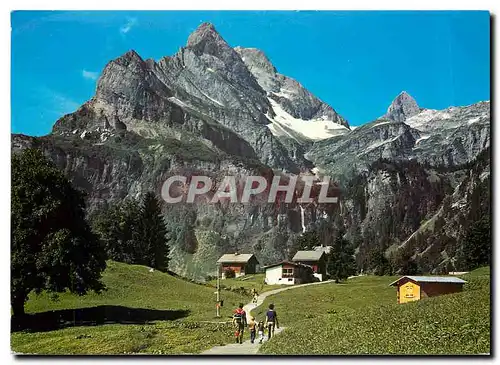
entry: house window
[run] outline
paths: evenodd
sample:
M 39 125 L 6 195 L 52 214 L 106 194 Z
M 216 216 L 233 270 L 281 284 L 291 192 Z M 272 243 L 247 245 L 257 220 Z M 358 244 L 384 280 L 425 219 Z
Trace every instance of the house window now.
M 282 276 L 285 278 L 286 277 L 293 277 L 293 268 L 284 268 L 282 272 Z

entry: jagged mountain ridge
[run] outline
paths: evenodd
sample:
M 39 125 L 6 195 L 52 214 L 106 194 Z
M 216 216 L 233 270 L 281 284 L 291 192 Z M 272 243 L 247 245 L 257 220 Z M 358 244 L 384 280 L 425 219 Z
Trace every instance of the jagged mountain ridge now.
M 384 116 L 342 135 L 316 142 L 308 152 L 307 157 L 312 160 L 320 171 L 338 176 L 352 176 L 367 170 L 368 165 L 380 158 L 399 160 L 408 160 L 415 159 L 420 162 L 434 165 L 457 166 L 471 161 L 490 145 L 490 102 L 486 101 L 463 107 L 451 107 L 444 110 L 436 110 L 420 108 L 412 97 L 404 91 L 392 102 Z
M 256 174 L 270 176 L 282 170 L 295 173 L 312 169 L 316 173 L 336 176 L 343 186 L 356 185 L 364 198 L 354 198 L 345 190 L 339 207 L 329 211 L 313 205 L 303 206 L 294 203 L 279 207 L 267 204 L 245 206 L 179 205 L 164 210 L 172 234 L 171 269 L 182 275 L 201 279 L 214 269 L 211 264 L 219 254 L 237 250 L 254 252 L 263 265 L 293 256 L 296 239 L 304 229 L 324 229 L 327 245 L 343 224 L 350 234 L 359 230 L 364 243 L 373 243 L 381 233 L 379 224 L 388 214 L 401 218 L 389 235 L 394 246 L 401 244 L 418 229 L 420 222 L 437 213 L 444 195 L 450 194 L 465 178 L 439 173 L 418 164 L 455 166 L 472 161 L 489 145 L 489 102 L 438 111 L 421 108 L 408 93 L 401 93 L 381 118 L 353 130 L 343 118 L 294 80 L 280 74 L 260 50 L 245 48 L 231 48 L 210 24 L 202 24 L 175 55 L 156 61 L 143 59 L 133 50 L 108 63 L 98 81 L 95 96 L 76 111 L 58 119 L 50 135 L 38 138 L 19 135 L 12 136 L 13 151 L 32 146 L 41 148 L 77 185 L 88 193 L 89 210 L 96 210 L 123 199 L 141 196 L 147 189 L 159 192 L 166 177 L 175 174 L 207 174 L 219 182 L 223 175 L 247 176 Z M 390 164 L 372 168 L 381 157 L 400 163 L 417 163 L 410 169 L 404 168 L 396 174 Z M 412 202 L 406 208 L 397 204 L 398 199 Z M 433 190 L 422 206 L 418 200 L 428 195 Z
M 164 181 L 171 175 L 207 174 L 220 182 L 225 174 L 244 179 L 247 175 L 262 175 L 270 177 L 282 170 L 297 173 L 313 166 L 304 156 L 307 138 L 300 142 L 275 137 L 268 126 L 275 113 L 267 95 L 236 51 L 229 46 L 210 24 L 202 24 L 189 38 L 186 46 L 170 57 L 164 57 L 158 62 L 143 59 L 132 50 L 107 64 L 98 80 L 95 95 L 75 112 L 64 116 L 55 123 L 51 134 L 41 137 L 12 135 L 12 152 L 31 147 L 41 148 L 49 158 L 70 177 L 76 186 L 86 191 L 89 211 L 93 212 L 123 199 L 139 197 L 150 189 L 159 194 Z M 263 264 L 285 258 L 293 235 L 302 231 L 299 207 L 295 204 L 285 207 L 272 204 L 252 205 L 179 205 L 164 210 L 172 234 L 171 269 L 183 275 L 201 279 L 215 268 L 206 261 L 210 257 L 238 249 L 255 252 Z M 311 99 L 317 113 L 326 110 L 333 119 L 335 111 L 313 97 L 300 86 L 297 90 Z M 317 208 L 309 207 L 319 214 L 324 214 Z
M 230 139 L 243 140 L 249 143 L 254 150 L 253 154 L 244 149 L 242 156 L 257 157 L 264 164 L 295 173 L 312 165 L 303 156 L 302 143 L 285 140 L 282 144 L 269 127 L 277 113 L 272 108 L 279 108 L 279 104 L 267 97 L 267 93 L 259 84 L 238 53 L 228 45 L 211 24 L 204 23 L 188 37 L 187 45 L 172 57 L 164 57 L 157 63 L 153 60 L 143 60 L 134 50 L 108 63 L 98 80 L 95 96 L 83 106 L 85 115 L 94 114 L 93 120 L 82 126 L 82 118 L 77 126 L 68 121 L 72 115 L 61 118 L 54 127 L 53 133 L 93 131 L 98 125 L 107 131 L 125 128 L 142 136 L 160 135 L 177 138 L 179 124 L 187 124 L 189 130 L 213 143 L 219 148 L 233 154 L 238 153 L 220 141 L 212 141 L 213 132 L 207 136 L 206 129 L 227 135 Z M 303 98 L 293 101 L 286 99 L 287 108 L 312 121 L 311 126 L 315 124 L 314 119 L 318 113 L 332 119 L 332 123 L 347 131 L 348 124 L 332 108 L 321 102 L 296 82 L 286 77 L 287 81 L 296 83 L 296 90 L 311 102 L 307 105 L 302 103 Z

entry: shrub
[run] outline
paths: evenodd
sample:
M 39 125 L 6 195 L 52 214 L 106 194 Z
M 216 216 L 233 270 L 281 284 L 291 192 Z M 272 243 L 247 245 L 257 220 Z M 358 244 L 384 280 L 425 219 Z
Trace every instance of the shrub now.
M 233 269 L 229 268 L 225 269 L 224 272 L 225 278 L 235 278 L 236 274 L 235 276 L 235 271 Z

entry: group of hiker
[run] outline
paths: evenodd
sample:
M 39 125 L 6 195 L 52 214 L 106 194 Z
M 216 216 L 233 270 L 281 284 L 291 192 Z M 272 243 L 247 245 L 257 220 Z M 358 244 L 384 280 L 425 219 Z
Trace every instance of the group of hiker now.
M 268 341 L 274 334 L 275 327 L 279 329 L 279 325 L 276 311 L 274 309 L 274 304 L 270 304 L 267 313 L 266 311 L 265 321 L 256 321 L 254 316 L 250 316 L 250 320 L 247 324 L 247 318 L 246 313 L 243 308 L 243 304 L 241 302 L 233 314 L 233 323 L 235 327 L 235 333 L 236 343 L 243 344 L 243 336 L 245 327 L 248 327 L 250 334 L 250 340 L 252 344 L 255 343 L 257 332 L 259 336 L 259 343 L 261 344 L 264 339 L 264 332 L 266 328 L 268 332 Z

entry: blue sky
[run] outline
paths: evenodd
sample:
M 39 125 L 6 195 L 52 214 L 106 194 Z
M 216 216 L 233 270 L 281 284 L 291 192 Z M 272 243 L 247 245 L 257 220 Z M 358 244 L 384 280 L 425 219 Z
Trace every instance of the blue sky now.
M 231 46 L 257 47 L 265 52 L 280 73 L 295 78 L 318 97 L 329 104 L 353 125 L 363 124 L 383 114 L 394 97 L 402 90 L 409 92 L 422 107 L 440 109 L 450 106 L 466 105 L 490 98 L 490 28 L 488 12 L 323 12 L 310 11 L 290 12 L 200 12 L 196 11 L 134 12 L 18 12 L 11 14 L 12 34 L 12 132 L 33 135 L 46 135 L 59 117 L 74 110 L 93 95 L 98 75 L 109 61 L 134 48 L 144 59 L 172 55 L 185 44 L 189 35 L 201 22 L 210 21 Z

